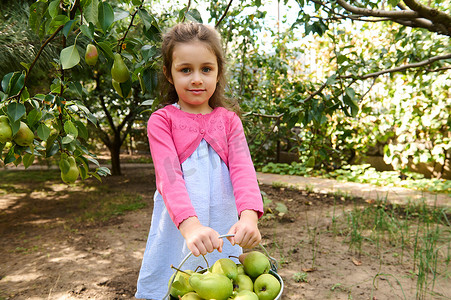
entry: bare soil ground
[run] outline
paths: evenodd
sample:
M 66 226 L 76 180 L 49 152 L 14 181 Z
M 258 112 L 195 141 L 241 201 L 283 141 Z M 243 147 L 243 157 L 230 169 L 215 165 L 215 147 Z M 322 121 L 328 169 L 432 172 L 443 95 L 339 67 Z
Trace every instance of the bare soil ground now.
M 155 187 L 153 168 L 148 166 L 140 168 L 123 168 L 123 176 L 105 178 L 102 184 L 95 180 L 88 180 L 82 184 L 85 188 L 81 189 L 79 185 L 68 187 L 60 183 L 58 179 L 44 185 L 38 182 L 26 182 L 0 189 L 0 299 L 134 299 L 136 282 L 151 220 L 153 194 Z M 370 205 L 363 199 L 349 199 L 342 197 L 267 186 L 260 186 L 272 202 L 266 215 L 260 223 L 264 246 L 278 261 L 280 266 L 278 272 L 284 280 L 284 299 L 415 299 L 416 280 L 412 273 L 412 257 L 405 253 L 402 263 L 391 249 L 376 252 L 374 248 L 364 249 L 360 256 L 350 249 L 347 236 L 334 233 L 332 219 L 357 206 Z M 127 212 L 105 219 L 87 215 L 87 211 L 92 211 L 96 200 L 122 196 L 136 195 L 147 205 L 143 208 Z M 451 283 L 448 277 L 438 276 L 434 289 L 434 295 L 429 294 L 427 299 L 451 299 Z M 285 204 L 288 209 L 286 213 L 280 215 L 277 210 L 277 201 Z M 294 279 L 296 274 L 307 276 L 298 282 Z

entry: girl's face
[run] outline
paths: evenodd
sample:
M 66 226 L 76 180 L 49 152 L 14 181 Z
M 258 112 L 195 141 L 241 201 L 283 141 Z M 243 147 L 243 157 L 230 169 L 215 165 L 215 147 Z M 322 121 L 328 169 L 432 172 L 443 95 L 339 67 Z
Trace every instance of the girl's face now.
M 167 78 L 174 86 L 177 92 L 181 109 L 187 112 L 199 114 L 205 114 L 213 111 L 209 104 L 209 100 L 215 91 L 218 78 L 218 67 L 216 55 L 202 42 L 196 41 L 188 43 L 179 43 L 175 45 L 173 52 L 173 58 L 171 70 L 172 78 Z

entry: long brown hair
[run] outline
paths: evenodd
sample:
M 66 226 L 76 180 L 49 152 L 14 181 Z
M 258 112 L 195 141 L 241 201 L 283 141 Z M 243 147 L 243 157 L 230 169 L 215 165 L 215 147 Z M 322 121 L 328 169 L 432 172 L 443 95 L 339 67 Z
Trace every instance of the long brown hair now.
M 160 86 L 161 103 L 166 105 L 176 103 L 178 98 L 174 85 L 169 82 L 167 78 L 172 78 L 171 70 L 173 59 L 173 53 L 175 45 L 179 43 L 189 43 L 195 41 L 203 42 L 217 58 L 218 72 L 218 82 L 214 93 L 209 100 L 209 104 L 211 108 L 222 107 L 238 112 L 238 106 L 229 99 L 226 98 L 224 93 L 226 84 L 226 77 L 225 79 L 226 67 L 225 58 L 220 35 L 213 27 L 198 23 L 181 23 L 176 25 L 163 35 L 163 39 L 161 49 L 163 62 L 163 66 L 162 70 L 165 70 L 166 74 L 161 74 L 159 82 Z

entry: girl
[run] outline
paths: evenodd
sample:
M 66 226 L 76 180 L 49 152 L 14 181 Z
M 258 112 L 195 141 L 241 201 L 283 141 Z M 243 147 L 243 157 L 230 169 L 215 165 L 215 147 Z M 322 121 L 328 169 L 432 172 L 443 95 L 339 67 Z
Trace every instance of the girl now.
M 162 95 L 168 104 L 151 115 L 148 122 L 148 134 L 151 153 L 155 167 L 157 190 L 154 196 L 154 207 L 151 226 L 138 280 L 136 297 L 161 300 L 167 292 L 169 280 L 174 271 L 170 266 L 177 266 L 190 251 L 194 254 L 183 266 L 183 270 L 194 269 L 198 266 L 206 267 L 204 259 L 199 255 L 204 255 L 210 265 L 221 257 L 238 256 L 242 253 L 242 247 L 251 248 L 260 244 L 261 237 L 257 224 L 263 213 L 263 204 L 254 169 L 241 122 L 237 114 L 227 109 L 224 95 L 225 79 L 225 61 L 219 35 L 214 29 L 202 24 L 184 23 L 175 26 L 163 36 L 162 48 L 164 84 Z M 226 233 L 235 235 L 226 244 L 218 236 Z

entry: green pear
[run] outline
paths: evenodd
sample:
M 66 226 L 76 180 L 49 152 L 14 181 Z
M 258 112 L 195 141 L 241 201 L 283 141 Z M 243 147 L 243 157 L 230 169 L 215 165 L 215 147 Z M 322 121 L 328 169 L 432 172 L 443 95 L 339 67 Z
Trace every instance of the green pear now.
M 96 64 L 98 59 L 98 52 L 96 46 L 92 44 L 88 44 L 86 49 L 85 56 L 85 61 L 88 65 L 92 66 Z
M 254 291 L 256 295 L 257 295 L 259 300 L 272 300 L 276 298 L 280 291 L 281 287 L 281 285 L 278 279 L 274 276 L 270 274 L 262 274 L 255 280 L 254 285 Z
M 248 290 L 245 290 L 238 292 L 233 299 L 238 300 L 259 300 L 259 297 L 252 291 Z
M 184 300 L 202 300 L 204 299 L 199 296 L 199 295 L 194 292 L 188 292 L 188 293 L 184 295 L 179 299 Z
M 245 274 L 244 267 L 242 264 L 237 264 L 237 267 L 238 275 L 243 274 Z
M 129 71 L 122 58 L 120 54 L 115 52 L 114 56 L 114 60 L 113 65 L 111 69 L 111 72 L 113 79 L 119 83 L 123 83 L 127 81 L 128 80 L 130 76 Z
M 10 125 L 9 124 L 8 117 L 3 115 L 1 116 L 0 117 L 0 141 L 1 143 L 5 143 L 11 141 L 12 139 L 12 130 Z
M 268 273 L 270 269 L 270 264 L 269 259 L 262 253 L 257 251 L 253 251 L 248 253 L 247 253 L 243 260 L 243 264 L 245 273 L 253 279 L 254 279 L 261 275 L 261 274 Z
M 208 273 L 206 274 L 196 275 L 190 277 L 189 281 L 194 290 L 201 298 L 208 299 L 225 300 L 229 298 L 233 293 L 233 285 L 231 280 L 226 276 L 222 274 L 212 273 Z
M 237 279 L 238 272 L 236 263 L 232 260 L 228 258 L 221 258 L 216 261 L 213 265 L 211 269 L 211 272 L 225 275 L 229 278 L 233 280 Z
M 170 289 L 170 293 L 173 297 L 177 298 L 181 297 L 189 292 L 190 292 L 194 291 L 189 282 L 190 275 L 194 273 L 195 272 L 191 270 L 187 270 L 183 272 L 177 272 L 172 275 L 168 283 L 168 287 L 172 281 L 172 285 Z M 172 280 L 174 277 L 175 276 L 173 283 Z
M 20 123 L 20 127 L 18 131 L 14 137 L 14 141 L 17 145 L 24 146 L 28 146 L 32 143 L 34 139 L 34 135 L 33 133 L 25 123 L 21 121 Z
M 247 275 L 243 274 L 238 274 L 237 278 L 234 280 L 233 281 L 234 291 L 241 292 L 239 291 L 246 290 L 253 291 L 253 282 L 251 278 Z
M 64 183 L 65 182 L 67 184 L 71 184 L 75 182 L 77 179 L 79 175 L 79 170 L 76 164 L 75 158 L 73 156 L 69 156 L 67 160 L 68 160 L 70 167 L 69 169 L 65 174 L 62 170 L 61 173 L 61 177 Z

